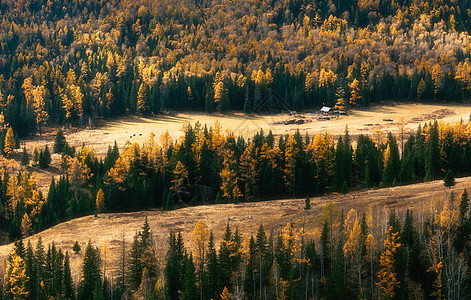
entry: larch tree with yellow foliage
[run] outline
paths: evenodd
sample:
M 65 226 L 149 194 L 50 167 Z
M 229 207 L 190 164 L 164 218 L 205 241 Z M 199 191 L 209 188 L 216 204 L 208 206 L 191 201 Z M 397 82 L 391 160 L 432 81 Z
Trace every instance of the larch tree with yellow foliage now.
M 44 86 L 37 86 L 33 91 L 33 113 L 35 117 L 36 124 L 39 128 L 39 133 L 41 136 L 42 132 L 42 125 L 46 123 L 49 117 L 49 116 L 46 110 L 45 105 L 46 90 Z
M 293 135 L 290 135 L 286 143 L 285 154 L 285 161 L 286 163 L 284 172 L 285 174 L 285 180 L 288 186 L 292 192 L 294 198 L 296 190 L 296 165 L 297 157 L 299 150 L 297 143 Z
M 26 299 L 29 293 L 26 288 L 26 284 L 29 279 L 26 275 L 25 270 L 25 264 L 23 259 L 13 250 L 10 257 L 10 263 L 8 267 L 7 271 L 5 275 L 5 291 L 6 295 L 10 297 L 10 299 Z
M 188 172 L 186 168 L 181 161 L 178 161 L 173 172 L 173 180 L 172 178 L 170 190 L 178 197 L 181 202 L 182 200 L 181 195 L 184 194 L 188 194 L 187 187 L 188 176 Z
M 104 193 L 102 189 L 99 189 L 98 193 L 97 191 L 96 202 L 96 214 L 103 212 L 103 211 L 105 207 L 105 200 Z
M 232 200 L 236 201 L 241 195 L 238 185 L 238 181 L 237 174 L 235 167 L 236 162 L 234 157 L 234 153 L 232 150 L 226 149 L 224 153 L 224 158 L 222 170 L 220 171 L 221 183 L 221 188 L 222 196 L 228 200 Z
M 25 213 L 21 221 L 21 233 L 23 238 L 25 238 L 31 235 L 32 231 L 32 223 L 27 213 Z
M 336 90 L 336 95 L 335 93 L 336 101 L 335 105 L 334 107 L 339 111 L 346 111 L 348 108 L 347 104 L 347 100 L 345 98 L 345 91 L 343 87 L 342 86 L 338 86 Z
M 256 190 L 257 186 L 257 175 L 258 177 L 257 168 L 257 163 L 256 159 L 252 155 L 254 148 L 254 143 L 251 143 L 244 151 L 240 159 L 239 167 L 241 180 L 244 184 L 244 190 L 243 190 L 246 200 L 250 200 L 254 198 L 257 194 Z
M 206 256 L 206 245 L 209 239 L 210 232 L 206 224 L 200 219 L 197 223 L 191 235 L 191 238 L 193 246 L 193 256 L 198 284 L 198 287 L 200 298 L 202 298 L 203 288 L 204 269 L 204 265 L 206 261 L 205 254 Z
M 354 79 L 349 85 L 351 91 L 350 93 L 349 106 L 352 107 L 358 106 L 362 97 L 360 94 L 360 82 L 356 79 Z
M 388 299 L 393 299 L 395 295 L 396 291 L 400 284 L 400 283 L 397 277 L 397 271 L 394 266 L 397 252 L 399 247 L 403 246 L 399 241 L 399 232 L 394 232 L 392 226 L 390 226 L 387 231 L 386 235 L 386 239 L 384 242 L 384 248 L 380 255 L 379 264 L 379 270 L 377 274 L 379 280 L 376 284 L 380 289 L 382 294 Z
M 12 154 L 15 147 L 15 138 L 14 133 L 11 127 L 9 127 L 5 136 L 4 147 L 4 154 L 8 157 Z

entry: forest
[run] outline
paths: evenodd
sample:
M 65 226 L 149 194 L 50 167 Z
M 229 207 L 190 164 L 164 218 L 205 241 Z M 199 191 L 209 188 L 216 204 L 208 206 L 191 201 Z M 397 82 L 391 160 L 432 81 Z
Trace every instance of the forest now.
M 467 0 L 400 1 L 380 0 L 337 1 L 271 0 L 232 1 L 212 0 L 189 0 L 86 1 L 2 0 L 0 6 L 0 122 L 3 127 L 10 126 L 19 137 L 41 133 L 44 125 L 92 126 L 97 118 L 130 115 L 157 115 L 179 110 L 217 112 L 243 111 L 247 113 L 273 113 L 280 111 L 316 108 L 324 104 L 335 105 L 342 110 L 390 99 L 402 101 L 467 102 L 471 87 L 470 38 L 468 34 L 470 5 Z
M 106 258 L 109 254 L 106 245 L 99 249 L 89 241 L 83 253 L 81 277 L 74 281 L 71 275 L 68 250 L 49 245 L 46 251 L 40 237 L 34 249 L 30 241 L 26 247 L 22 240 L 17 241 L 9 257 L 1 295 L 6 299 L 120 299 L 122 295 L 127 299 L 365 299 L 466 299 L 470 288 L 469 257 L 471 227 L 469 194 L 465 188 L 461 195 L 448 194 L 441 203 L 437 202 L 430 210 L 407 211 L 397 214 L 394 210 L 382 215 L 369 212 L 358 213 L 352 208 L 346 215 L 335 204 L 329 203 L 325 205 L 318 220 L 318 228 L 311 233 L 304 229 L 305 223 L 293 224 L 289 223 L 280 231 L 266 231 L 262 224 L 256 233 L 248 234 L 227 224 L 222 241 L 215 241 L 212 232 L 203 220 L 198 221 L 191 235 L 191 245 L 185 245 L 181 233 L 171 232 L 165 245 L 157 244 L 146 218 L 141 231 L 136 233 L 131 247 L 127 247 L 123 239 L 118 276 L 111 276 Z M 81 247 L 76 243 L 71 250 L 81 254 Z
M 460 122 L 454 125 L 435 121 L 418 128 L 417 132 L 408 136 L 402 131 L 395 135 L 377 130 L 371 135 L 360 135 L 353 141 L 347 130 L 335 141 L 333 136 L 326 134 L 301 136 L 300 132 L 274 137 L 271 132 L 265 133 L 261 130 L 251 138 L 235 137 L 230 130 L 223 130 L 217 120 L 212 127 L 185 123 L 182 129 L 182 136 L 175 140 L 166 132 L 157 138 L 152 134 L 144 145 L 127 142 L 121 152 L 116 145 L 109 146 L 107 156 L 98 159 L 93 149 L 84 145 L 78 150 L 69 145 L 62 131 L 57 132 L 53 149 L 34 147 L 32 154 L 24 147 L 20 163 L 35 166 L 39 170 L 48 166 L 52 152 L 61 154 L 61 174 L 59 178 L 52 178 L 48 191 L 44 196 L 37 186 L 37 176 L 34 172 L 5 170 L 0 179 L 0 225 L 11 241 L 25 237 L 72 218 L 105 212 L 118 212 L 157 208 L 165 211 L 190 205 L 249 202 L 285 198 L 302 198 L 336 192 L 346 193 L 353 190 L 394 186 L 440 179 L 445 179 L 446 186 L 453 186 L 455 176 L 465 176 L 471 174 L 471 123 Z M 3 151 L 14 148 L 15 138 L 6 133 Z
M 156 137 L 153 133 L 143 145 L 127 142 L 123 149 L 110 145 L 106 157 L 98 157 L 91 146 L 71 147 L 61 128 L 90 128 L 109 118 L 124 116 L 165 116 L 180 111 L 198 111 L 219 115 L 236 111 L 248 114 L 272 114 L 284 111 L 305 111 L 327 105 L 342 111 L 390 100 L 410 102 L 468 103 L 471 95 L 471 38 L 469 34 L 471 11 L 469 0 L 314 0 L 132 0 L 87 1 L 71 0 L 0 0 L 0 176 L 0 229 L 2 242 L 16 242 L 0 277 L 0 299 L 260 299 L 422 299 L 427 298 L 466 299 L 470 293 L 470 198 L 466 189 L 459 195 L 448 193 L 429 210 L 390 211 L 380 216 L 367 211 L 344 211 L 327 202 L 313 232 L 306 232 L 304 223 L 288 224 L 281 230 L 266 230 L 263 223 L 256 234 L 227 225 L 223 239 L 217 241 L 203 219 L 197 223 L 188 245 L 179 232 L 171 232 L 165 245 L 157 244 L 147 219 L 130 246 L 123 241 L 118 276 L 111 275 L 106 246 L 99 250 L 91 239 L 82 251 L 78 241 L 72 249 L 61 249 L 38 240 L 35 246 L 23 239 L 62 222 L 85 215 L 152 209 L 171 210 L 192 205 L 249 202 L 285 198 L 305 198 L 305 211 L 310 209 L 309 197 L 442 179 L 447 187 L 454 185 L 454 177 L 471 175 L 471 119 L 452 124 L 436 121 L 426 123 L 410 135 L 405 122 L 398 122 L 397 135 L 377 129 L 368 135 L 350 136 L 347 125 L 343 136 L 287 134 L 277 135 L 261 130 L 252 137 L 236 136 L 217 122 L 212 126 L 184 123 L 181 138 L 173 138 L 168 132 Z M 48 169 L 53 152 L 61 157 L 60 178 L 52 179 L 47 192 L 38 187 L 36 173 L 14 167 L 21 139 L 43 134 L 45 129 L 56 131 L 54 147 L 23 147 L 19 163 L 26 168 Z M 71 276 L 70 255 L 83 255 L 81 278 Z

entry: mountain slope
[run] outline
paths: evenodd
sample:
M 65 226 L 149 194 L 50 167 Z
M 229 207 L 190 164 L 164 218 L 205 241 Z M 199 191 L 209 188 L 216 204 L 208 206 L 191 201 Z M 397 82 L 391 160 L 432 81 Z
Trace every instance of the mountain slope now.
M 304 219 L 307 232 L 312 232 L 318 225 L 318 219 L 324 205 L 330 201 L 336 203 L 346 214 L 352 207 L 358 211 L 371 212 L 373 217 L 379 222 L 387 220 L 386 215 L 389 210 L 394 209 L 400 212 L 409 207 L 417 211 L 426 210 L 441 203 L 453 190 L 456 196 L 471 185 L 471 177 L 457 179 L 456 187 L 449 189 L 445 189 L 441 180 L 399 187 L 371 190 L 364 190 L 350 193 L 346 195 L 336 194 L 318 197 L 311 199 L 311 210 L 304 210 L 304 199 L 295 199 L 279 200 L 251 203 L 213 205 L 189 207 L 167 212 L 163 212 L 156 210 L 126 213 L 114 213 L 83 217 L 60 224 L 26 239 L 35 245 L 40 236 L 45 245 L 53 242 L 64 251 L 72 252 L 71 256 L 72 276 L 80 276 L 81 264 L 83 251 L 78 254 L 73 254 L 72 247 L 77 240 L 83 249 L 89 240 L 101 250 L 105 242 L 109 250 L 107 267 L 113 276 L 117 276 L 119 272 L 120 255 L 122 248 L 123 232 L 125 236 L 126 244 L 128 250 L 134 234 L 142 227 L 145 217 L 147 217 L 158 248 L 165 246 L 170 231 L 181 231 L 187 247 L 191 247 L 190 236 L 193 229 L 198 220 L 202 219 L 214 233 L 216 241 L 221 239 L 225 227 L 228 221 L 232 228 L 238 227 L 242 234 L 255 233 L 261 223 L 269 233 L 272 229 L 275 233 L 289 222 L 295 223 L 295 228 L 299 228 L 300 222 Z M 0 246 L 0 257 L 5 258 L 11 250 L 13 244 Z

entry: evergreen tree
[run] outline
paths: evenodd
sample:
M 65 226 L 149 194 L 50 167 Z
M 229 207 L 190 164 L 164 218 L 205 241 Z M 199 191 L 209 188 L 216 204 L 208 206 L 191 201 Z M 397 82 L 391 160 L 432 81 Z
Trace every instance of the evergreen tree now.
M 195 267 L 193 261 L 193 260 L 191 255 L 186 257 L 186 261 L 183 282 L 182 299 L 189 300 L 194 300 L 198 299 L 198 291 L 196 283 Z
M 179 291 L 183 291 L 184 275 L 186 267 L 185 262 L 185 251 L 184 247 L 183 240 L 181 233 L 176 234 L 171 232 L 169 240 L 169 248 L 167 254 L 167 260 L 165 268 L 166 286 L 166 291 L 168 298 L 173 299 L 179 299 Z
M 459 208 L 460 221 L 463 223 L 464 220 L 469 218 L 469 205 L 470 205 L 469 201 L 470 199 L 468 194 L 467 189 L 464 189 L 463 194 L 462 192 Z
M 311 209 L 311 205 L 309 196 L 307 196 L 305 200 L 305 205 L 304 209 L 307 210 Z
M 398 182 L 398 178 L 400 170 L 400 161 L 399 152 L 396 140 L 390 132 L 388 135 L 388 140 L 387 147 L 384 154 L 384 168 L 382 182 L 387 186 L 393 185 L 394 181 Z
M 425 166 L 425 180 L 434 180 L 440 173 L 440 168 L 439 163 L 440 163 L 439 134 L 438 123 L 435 121 L 434 123 L 429 125 L 428 132 L 428 138 L 426 141 Z
M 73 246 L 73 251 L 77 254 L 80 252 L 81 248 L 78 242 L 79 241 L 76 241 Z
M 203 294 L 209 299 L 215 299 L 219 290 L 219 264 L 217 254 L 215 247 L 214 238 L 212 231 L 210 234 L 207 251 L 206 260 L 206 270 L 204 280 L 204 285 Z
M 456 184 L 454 175 L 452 170 L 448 170 L 446 174 L 445 173 L 444 182 L 444 186 L 450 188 Z
M 101 299 L 102 289 L 102 282 L 100 264 L 100 257 L 98 249 L 94 249 L 90 241 L 89 241 L 85 250 L 83 258 L 82 269 L 82 276 L 79 288 L 78 299 Z
M 59 129 L 55 136 L 54 144 L 53 149 L 54 153 L 59 153 L 57 154 L 63 153 L 64 150 L 67 145 L 67 142 L 63 132 L 61 129 Z
M 63 273 L 64 271 L 63 281 L 64 291 L 63 293 L 64 299 L 73 299 L 75 295 L 74 294 L 73 281 L 71 273 L 70 265 L 70 261 L 68 252 L 67 250 L 64 261 Z
M 48 147 L 46 144 L 44 151 L 42 149 L 39 155 L 39 167 L 43 169 L 48 168 L 51 162 L 51 155 L 49 151 Z
M 29 155 L 26 149 L 26 147 L 23 147 L 23 150 L 20 163 L 22 166 L 26 166 L 29 165 L 29 159 L 30 161 Z
M 138 233 L 136 233 L 134 237 L 132 245 L 128 255 L 127 270 L 127 281 L 131 290 L 137 290 L 137 289 L 141 283 L 143 270 L 141 257 L 142 255 L 142 251 Z

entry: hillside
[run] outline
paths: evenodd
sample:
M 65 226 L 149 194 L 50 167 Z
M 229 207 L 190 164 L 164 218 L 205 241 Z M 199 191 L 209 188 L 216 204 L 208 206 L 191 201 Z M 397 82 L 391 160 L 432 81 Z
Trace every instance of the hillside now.
M 93 124 L 97 117 L 140 115 L 151 116 L 171 111 L 230 112 L 263 113 L 318 108 L 324 104 L 335 105 L 341 110 L 356 107 L 363 107 L 386 100 L 465 102 L 470 98 L 470 65 L 468 1 L 322 1 L 282 0 L 224 1 L 151 0 L 91 1 L 7 1 L 0 3 L 2 18 L 0 25 L 0 94 L 2 125 L 9 124 L 20 137 L 41 133 L 44 124 L 56 124 L 81 127 Z
M 471 177 L 457 179 L 457 185 L 450 189 L 444 188 L 442 180 L 390 188 L 357 191 L 345 195 L 335 194 L 311 198 L 312 210 L 304 211 L 304 199 L 291 199 L 249 203 L 210 205 L 184 208 L 164 212 L 157 210 L 123 213 L 100 214 L 98 217 L 90 216 L 79 218 L 60 224 L 26 239 L 34 244 L 40 236 L 45 245 L 53 242 L 65 251 L 71 252 L 72 275 L 79 279 L 83 250 L 79 255 L 73 254 L 72 247 L 77 240 L 83 249 L 89 240 L 100 249 L 105 242 L 109 249 L 109 267 L 113 276 L 118 274 L 123 233 L 125 234 L 126 246 L 128 251 L 135 232 L 139 231 L 147 217 L 158 248 L 166 247 L 168 235 L 171 231 L 181 231 L 186 244 L 191 248 L 190 235 L 196 223 L 202 219 L 214 233 L 216 241 L 221 240 L 225 226 L 229 222 L 232 228 L 238 227 L 243 233 L 255 233 L 261 223 L 269 233 L 272 229 L 277 234 L 289 221 L 298 226 L 303 219 L 308 233 L 319 227 L 318 218 L 324 205 L 330 201 L 338 205 L 343 211 L 345 215 L 352 207 L 360 212 L 371 213 L 376 224 L 380 224 L 387 221 L 387 214 L 390 209 L 395 210 L 400 213 L 407 208 L 412 208 L 418 216 L 422 212 L 431 210 L 435 207 L 442 207 L 444 198 L 449 196 L 452 191 L 458 196 L 466 187 L 469 191 L 471 184 Z M 12 244 L 0 246 L 0 257 L 5 258 L 12 249 Z M 161 256 L 166 252 L 159 251 Z

